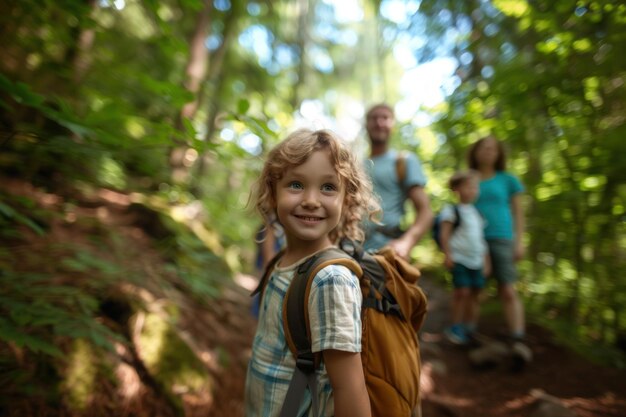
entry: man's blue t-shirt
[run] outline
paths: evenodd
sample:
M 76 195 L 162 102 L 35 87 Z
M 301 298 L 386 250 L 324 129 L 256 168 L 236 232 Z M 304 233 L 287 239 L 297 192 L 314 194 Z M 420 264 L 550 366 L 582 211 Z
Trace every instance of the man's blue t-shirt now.
M 523 192 L 524 188 L 520 181 L 514 176 L 508 173 L 499 170 L 493 177 L 480 181 L 480 193 L 475 205 L 486 221 L 485 236 L 486 239 L 513 239 L 514 233 L 511 205 L 511 200 L 514 195 Z
M 420 161 L 414 154 L 408 153 L 404 156 L 406 160 L 406 172 L 403 184 L 400 184 L 397 174 L 397 164 L 398 152 L 389 149 L 385 154 L 374 157 L 366 161 L 366 170 L 372 180 L 374 191 L 379 198 L 383 213 L 381 221 L 384 227 L 398 227 L 405 212 L 405 204 L 408 190 L 414 186 L 425 186 L 427 181 Z M 365 250 L 378 249 L 385 245 L 391 238 L 375 231 L 376 225 L 369 223 L 366 227 L 367 239 L 364 245 Z

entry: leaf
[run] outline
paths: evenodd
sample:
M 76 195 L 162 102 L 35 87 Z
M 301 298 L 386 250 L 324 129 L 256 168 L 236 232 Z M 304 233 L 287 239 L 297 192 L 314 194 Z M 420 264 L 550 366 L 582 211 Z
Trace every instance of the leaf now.
M 70 270 L 78 272 L 85 272 L 89 270 L 90 268 L 89 266 L 79 260 L 73 258 L 67 259 L 68 258 L 61 260 L 61 265 L 69 269 Z
M 14 209 L 11 207 L 0 202 L 0 214 L 3 214 L 5 217 L 12 218 L 14 217 L 16 213 Z
M 243 115 L 246 114 L 250 107 L 250 102 L 246 99 L 240 99 L 237 104 L 237 109 L 239 114 Z
M 12 96 L 13 99 L 19 103 L 29 106 L 38 107 L 44 102 L 44 96 L 34 93 L 27 84 L 19 82 L 14 83 L 10 80 L 1 74 L 0 75 L 0 89 L 2 89 Z
M 18 215 L 16 219 L 17 220 L 27 226 L 36 233 L 40 236 L 44 236 L 45 234 L 44 230 L 32 220 L 24 216 L 20 215 Z
M 36 233 L 41 236 L 45 235 L 44 231 L 39 225 L 29 218 L 17 212 L 16 210 L 9 206 L 0 202 L 0 214 L 4 215 L 4 216 L 17 222 L 27 226 L 31 229 Z

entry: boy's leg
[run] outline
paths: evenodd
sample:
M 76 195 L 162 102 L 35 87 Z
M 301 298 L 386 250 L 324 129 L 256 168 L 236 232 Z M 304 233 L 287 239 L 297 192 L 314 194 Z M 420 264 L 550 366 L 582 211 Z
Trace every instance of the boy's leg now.
M 454 289 L 451 310 L 451 317 L 452 325 L 444 331 L 450 341 L 456 344 L 466 344 L 468 340 L 463 325 L 464 319 L 470 298 L 470 293 L 469 282 L 465 267 L 459 264 L 455 264 L 452 271 Z
M 454 264 L 452 271 L 452 274 L 454 290 L 452 306 L 452 320 L 454 324 L 463 323 L 469 307 L 470 296 L 472 280 L 471 275 L 471 270 L 460 264 Z
M 471 281 L 470 286 L 471 286 L 464 323 L 467 333 L 470 334 L 476 331 L 480 313 L 480 298 L 482 291 L 486 284 L 486 280 L 481 269 L 473 270 L 472 268 L 471 273 Z
M 464 322 L 465 327 L 468 333 L 472 333 L 476 331 L 480 314 L 480 299 L 481 289 L 472 288 L 469 298 L 467 312 Z
M 465 320 L 466 312 L 470 304 L 469 302 L 471 293 L 469 288 L 465 287 L 454 288 L 452 304 L 452 324 L 462 324 Z

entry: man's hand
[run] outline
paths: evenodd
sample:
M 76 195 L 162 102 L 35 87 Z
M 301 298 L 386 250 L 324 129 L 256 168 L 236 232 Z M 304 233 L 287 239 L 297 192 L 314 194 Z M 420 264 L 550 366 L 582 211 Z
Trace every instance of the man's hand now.
M 417 213 L 415 222 L 406 230 L 402 236 L 389 242 L 388 245 L 395 251 L 397 255 L 407 260 L 410 260 L 410 254 L 413 247 L 417 244 L 424 234 L 430 230 L 434 216 L 430 207 L 429 199 L 422 186 L 412 186 L 408 192 L 408 197 L 413 203 Z
M 389 247 L 392 248 L 397 255 L 410 262 L 410 253 L 413 247 L 412 243 L 406 239 L 399 238 L 397 239 L 391 240 L 388 244 Z

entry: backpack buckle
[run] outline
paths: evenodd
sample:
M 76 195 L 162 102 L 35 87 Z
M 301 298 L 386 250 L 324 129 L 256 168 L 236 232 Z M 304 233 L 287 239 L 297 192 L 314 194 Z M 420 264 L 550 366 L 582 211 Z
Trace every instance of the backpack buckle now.
M 390 301 L 386 298 L 379 299 L 381 300 L 375 299 L 375 309 L 385 314 L 391 314 L 395 315 L 402 320 L 406 320 L 405 319 L 398 304 Z
M 389 302 L 386 298 L 381 298 L 380 300 L 376 299 L 376 309 L 386 314 L 390 311 L 390 307 L 391 305 Z
M 305 352 L 299 352 L 296 361 L 296 367 L 305 373 L 312 373 L 315 369 L 315 361 L 312 352 L 307 351 Z

